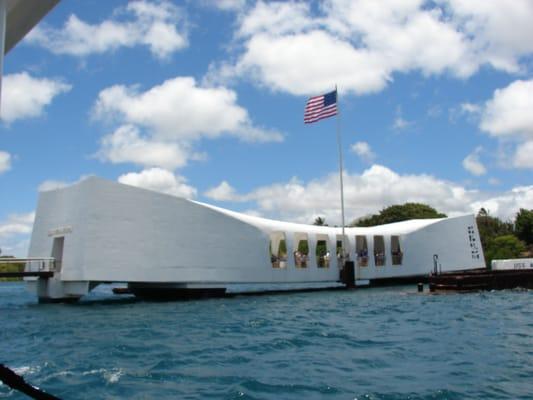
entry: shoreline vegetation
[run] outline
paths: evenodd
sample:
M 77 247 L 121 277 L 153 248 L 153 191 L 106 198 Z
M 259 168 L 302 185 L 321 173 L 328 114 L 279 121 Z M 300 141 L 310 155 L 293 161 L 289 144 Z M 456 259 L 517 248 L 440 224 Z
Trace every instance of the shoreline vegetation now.
M 0 256 L 0 272 L 23 272 L 25 267 L 24 263 L 9 264 L 1 262 L 4 260 L 8 260 L 15 257 L 9 256 Z M 13 281 L 22 281 L 22 278 L 0 278 L 0 282 Z

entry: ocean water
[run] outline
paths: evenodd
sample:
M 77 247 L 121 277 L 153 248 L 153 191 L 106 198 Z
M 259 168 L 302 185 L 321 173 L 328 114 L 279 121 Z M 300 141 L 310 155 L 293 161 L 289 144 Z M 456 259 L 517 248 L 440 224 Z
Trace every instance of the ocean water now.
M 63 399 L 424 399 L 533 399 L 533 291 L 509 291 L 443 295 L 418 294 L 414 286 L 346 291 L 330 291 L 175 302 L 147 302 L 112 295 L 109 287 L 98 287 L 86 300 L 74 305 L 39 305 L 22 283 L 0 283 L 0 361 L 24 376 L 27 381 Z M 0 398 L 20 399 L 27 398 L 0 384 Z

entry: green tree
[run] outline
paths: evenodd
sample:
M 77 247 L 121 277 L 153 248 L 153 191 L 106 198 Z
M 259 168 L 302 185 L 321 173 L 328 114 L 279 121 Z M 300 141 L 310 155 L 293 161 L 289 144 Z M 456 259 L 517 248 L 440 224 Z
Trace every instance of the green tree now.
M 491 261 L 495 259 L 504 259 L 515 258 L 520 257 L 526 248 L 523 242 L 520 241 L 516 236 L 512 235 L 503 235 L 505 236 L 500 236 L 490 239 L 487 244 L 485 250 L 485 257 L 487 266 L 491 266 Z
M 476 216 L 476 220 L 481 241 L 484 250 L 486 253 L 487 249 L 488 243 L 493 239 L 500 236 L 513 235 L 514 233 L 513 224 L 510 222 L 502 222 L 499 218 L 490 216 L 489 211 L 484 208 L 481 208 Z
M 391 223 L 414 219 L 443 218 L 447 215 L 440 213 L 429 205 L 418 203 L 406 203 L 402 205 L 395 205 L 382 209 L 379 213 L 354 221 L 349 225 L 354 226 L 365 227 Z
M 313 223 L 313 225 L 320 226 L 326 226 L 328 225 L 324 222 L 326 221 L 324 217 L 317 216 L 319 217 L 316 217 Z
M 25 265 L 24 263 L 2 263 L 2 260 L 8 260 L 15 257 L 11 256 L 0 256 L 0 272 L 20 272 L 24 271 Z M 0 278 L 0 281 L 11 281 L 22 280 L 22 278 Z
M 527 210 L 521 208 L 517 214 L 515 220 L 515 232 L 517 237 L 524 242 L 529 245 L 533 244 L 533 210 Z

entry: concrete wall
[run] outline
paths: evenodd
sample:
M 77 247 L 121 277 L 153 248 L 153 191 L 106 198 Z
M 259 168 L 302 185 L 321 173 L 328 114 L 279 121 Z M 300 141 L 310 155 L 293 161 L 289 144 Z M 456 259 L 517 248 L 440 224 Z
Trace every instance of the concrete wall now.
M 53 238 L 65 236 L 61 281 L 169 282 L 218 283 L 318 282 L 338 280 L 339 271 L 335 257 L 336 238 L 341 232 L 340 228 L 311 226 L 266 220 L 211 207 L 183 199 L 96 178 L 90 178 L 74 186 L 41 194 L 29 251 L 31 257 L 51 256 Z M 427 274 L 433 267 L 433 254 L 438 254 L 443 270 L 482 267 L 484 263 L 482 251 L 479 258 L 473 260 L 470 251 L 469 227 L 473 225 L 478 245 L 479 237 L 473 216 L 438 220 L 410 221 L 370 228 L 347 228 L 346 233 L 351 253 L 351 259 L 355 261 L 355 235 L 367 235 L 370 266 L 360 269 L 359 277 L 363 279 Z M 288 252 L 287 268 L 271 268 L 269 248 L 269 234 L 274 231 L 285 232 Z M 292 255 L 295 247 L 293 241 L 295 232 L 307 232 L 309 243 L 309 268 L 295 268 Z M 329 268 L 317 268 L 315 254 L 316 235 L 327 236 L 331 260 Z M 374 267 L 373 254 L 373 235 L 383 235 L 385 239 L 386 266 Z M 399 235 L 404 256 L 402 266 L 393 266 L 391 260 L 390 235 Z

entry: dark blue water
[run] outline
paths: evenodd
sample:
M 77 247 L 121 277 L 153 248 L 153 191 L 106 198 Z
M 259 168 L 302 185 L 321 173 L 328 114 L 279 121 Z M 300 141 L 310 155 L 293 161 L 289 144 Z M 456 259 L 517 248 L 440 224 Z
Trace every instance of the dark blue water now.
M 509 291 L 453 295 L 416 295 L 414 287 L 306 293 L 181 302 L 155 303 L 113 298 L 108 288 L 99 288 L 84 301 L 75 305 L 41 305 L 18 283 L 0 283 L 0 361 L 13 368 L 34 384 L 64 399 L 304 399 L 533 399 L 533 291 Z M 24 397 L 2 385 L 0 389 L 0 398 L 19 399 Z

